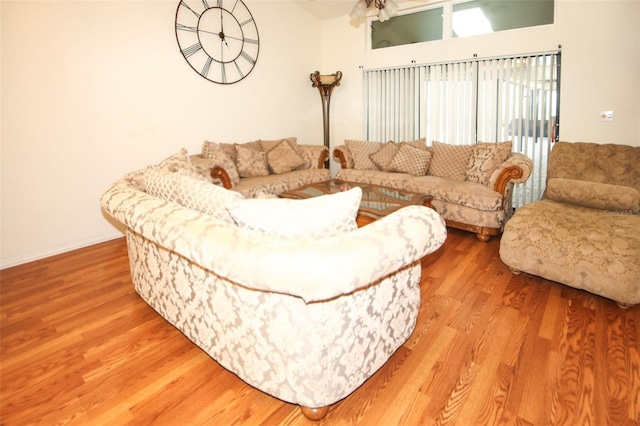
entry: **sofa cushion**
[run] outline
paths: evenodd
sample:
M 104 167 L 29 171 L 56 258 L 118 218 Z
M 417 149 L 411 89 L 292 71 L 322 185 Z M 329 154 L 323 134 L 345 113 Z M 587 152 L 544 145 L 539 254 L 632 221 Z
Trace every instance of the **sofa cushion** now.
M 465 179 L 469 181 L 475 182 L 487 185 L 493 173 L 509 156 L 512 150 L 512 141 L 498 143 L 487 143 L 479 142 L 473 146 L 472 152 L 469 159 L 465 174 Z
M 326 237 L 357 229 L 356 218 L 362 195 L 362 188 L 356 187 L 347 191 L 323 196 L 300 200 L 259 198 L 242 200 L 228 209 L 238 226 L 248 228 L 272 235 L 288 238 L 297 238 L 301 237 L 314 238 Z
M 288 141 L 283 140 L 267 151 L 267 160 L 269 168 L 274 174 L 280 174 L 289 172 L 302 166 L 307 165 L 305 161 L 291 146 Z
M 429 169 L 429 175 L 449 178 L 460 181 L 464 180 L 466 171 L 473 147 L 472 145 L 451 145 L 443 143 L 437 141 L 433 141 L 432 148 L 432 157 Z
M 547 183 L 546 192 L 546 197 L 552 200 L 581 206 L 607 210 L 622 211 L 638 211 L 640 208 L 640 193 L 637 189 L 626 186 L 585 181 L 581 180 L 557 178 L 550 178 Z
M 354 168 L 360 170 L 377 170 L 375 163 L 371 160 L 370 155 L 379 151 L 383 144 L 379 142 L 367 141 L 345 140 L 345 144 L 349 149 L 354 161 Z
M 465 181 L 459 181 L 447 178 L 432 176 L 422 176 L 420 177 L 414 177 L 406 183 L 405 189 L 410 191 L 432 195 L 434 199 L 440 200 L 470 207 L 474 209 L 486 211 L 497 211 L 502 209 L 502 203 L 503 199 L 500 193 L 490 189 L 486 186 L 478 183 Z
M 400 145 L 399 145 L 391 141 L 390 142 L 384 143 L 378 151 L 373 154 L 370 154 L 369 157 L 379 170 L 388 171 L 388 167 L 398 151 Z
M 243 178 L 250 177 L 264 176 L 269 175 L 269 172 L 267 160 L 267 155 L 264 151 L 250 148 L 244 145 L 236 144 L 237 158 L 237 165 L 239 176 Z
M 235 185 L 239 182 L 240 178 L 235 162 L 228 156 L 219 144 L 208 141 L 204 141 L 202 147 L 202 151 L 201 155 L 204 160 L 204 164 L 200 164 L 201 167 L 206 168 L 221 167 L 226 171 L 231 181 L 232 185 Z M 220 182 L 217 178 L 216 181 Z
M 379 185 L 399 189 L 404 189 L 407 182 L 411 180 L 415 176 L 403 173 L 391 173 L 378 170 L 359 170 L 350 168 L 348 169 L 341 169 L 337 171 L 336 178 L 343 181 Z
M 418 148 L 409 144 L 405 143 L 401 144 L 391 162 L 387 167 L 387 171 L 392 172 L 397 172 L 410 174 L 416 176 L 424 176 L 429 168 L 430 161 L 432 156 L 431 152 L 424 149 Z

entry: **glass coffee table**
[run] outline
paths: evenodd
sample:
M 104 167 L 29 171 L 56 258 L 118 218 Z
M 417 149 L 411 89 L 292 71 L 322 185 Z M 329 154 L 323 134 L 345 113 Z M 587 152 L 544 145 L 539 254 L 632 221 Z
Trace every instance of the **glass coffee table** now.
M 424 194 L 401 190 L 389 187 L 377 185 L 343 181 L 336 179 L 308 184 L 292 190 L 286 191 L 280 194 L 280 198 L 297 199 L 303 199 L 345 191 L 354 187 L 360 187 L 362 190 L 362 197 L 360 206 L 356 220 L 359 228 L 389 214 L 403 207 L 413 205 L 421 205 L 426 207 L 433 208 L 431 204 L 432 196 Z

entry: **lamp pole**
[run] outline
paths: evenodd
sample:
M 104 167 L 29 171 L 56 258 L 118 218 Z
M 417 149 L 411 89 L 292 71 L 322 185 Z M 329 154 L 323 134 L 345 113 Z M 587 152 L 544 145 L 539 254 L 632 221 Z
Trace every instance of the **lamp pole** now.
M 340 81 L 342 77 L 342 72 L 338 70 L 335 74 L 327 75 L 320 75 L 319 71 L 316 71 L 309 76 L 312 82 L 312 87 L 317 87 L 319 91 L 322 100 L 323 114 L 324 146 L 330 150 L 329 113 L 330 100 L 332 92 L 335 87 L 340 85 Z M 328 157 L 325 163 L 325 168 L 328 168 L 329 164 L 329 159 Z

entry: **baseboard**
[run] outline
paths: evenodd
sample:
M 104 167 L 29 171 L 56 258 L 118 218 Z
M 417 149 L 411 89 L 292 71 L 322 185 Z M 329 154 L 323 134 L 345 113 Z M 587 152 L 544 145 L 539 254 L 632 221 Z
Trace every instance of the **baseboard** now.
M 105 235 L 94 237 L 79 241 L 34 252 L 23 255 L 13 257 L 0 260 L 0 270 L 3 269 L 39 260 L 48 257 L 100 243 L 123 237 L 123 233 L 115 231 Z

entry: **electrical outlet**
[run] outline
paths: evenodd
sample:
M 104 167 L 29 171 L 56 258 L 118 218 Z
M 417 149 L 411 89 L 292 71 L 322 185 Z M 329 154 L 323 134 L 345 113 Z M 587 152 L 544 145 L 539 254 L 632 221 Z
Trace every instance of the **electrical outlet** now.
M 614 117 L 613 119 L 614 115 L 613 110 L 607 110 L 605 111 L 601 111 L 600 114 L 600 121 L 613 121 Z

